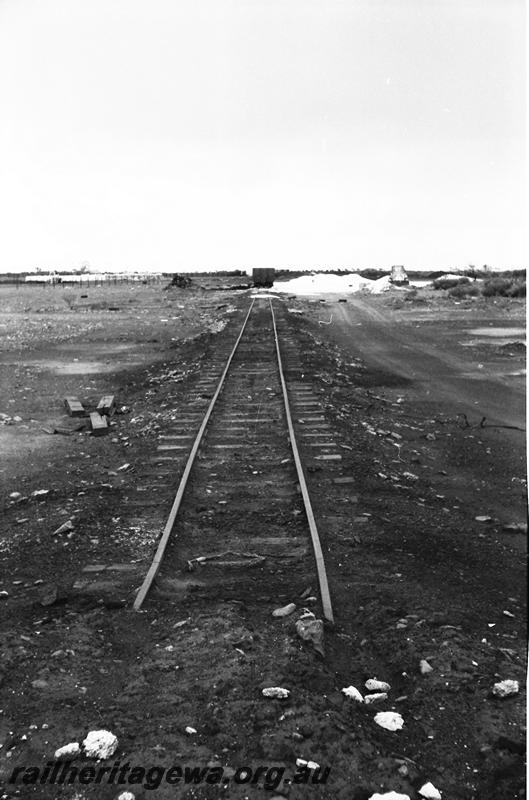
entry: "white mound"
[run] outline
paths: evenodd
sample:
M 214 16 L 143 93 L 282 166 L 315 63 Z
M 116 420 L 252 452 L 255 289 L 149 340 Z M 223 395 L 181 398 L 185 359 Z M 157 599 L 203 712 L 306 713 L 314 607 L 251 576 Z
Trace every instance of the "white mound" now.
M 367 292 L 377 294 L 389 290 L 392 286 L 389 276 L 384 276 L 374 281 L 362 277 L 356 273 L 342 276 L 326 273 L 318 273 L 311 275 L 304 275 L 287 281 L 274 283 L 274 291 L 296 295 L 347 294 L 362 292 Z

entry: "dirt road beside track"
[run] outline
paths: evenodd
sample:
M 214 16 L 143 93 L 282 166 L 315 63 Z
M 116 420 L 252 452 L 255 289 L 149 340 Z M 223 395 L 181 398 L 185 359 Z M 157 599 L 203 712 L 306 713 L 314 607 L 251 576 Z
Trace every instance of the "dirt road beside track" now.
M 412 382 L 407 392 L 443 404 L 454 413 L 466 413 L 474 418 L 486 416 L 488 421 L 525 429 L 525 375 L 512 375 L 525 365 L 523 357 L 519 359 L 520 364 L 514 370 L 512 363 L 485 356 L 483 360 L 475 349 L 461 346 L 460 341 L 465 336 L 465 326 L 471 327 L 463 316 L 458 320 L 440 319 L 434 311 L 416 314 L 416 319 L 407 321 L 379 301 L 352 294 L 346 303 L 333 303 L 333 323 L 326 331 L 330 338 L 345 345 L 350 344 L 368 367 L 375 367 Z M 512 320 L 504 319 L 502 324 L 512 326 Z M 517 323 L 523 327 L 524 321 L 522 316 Z

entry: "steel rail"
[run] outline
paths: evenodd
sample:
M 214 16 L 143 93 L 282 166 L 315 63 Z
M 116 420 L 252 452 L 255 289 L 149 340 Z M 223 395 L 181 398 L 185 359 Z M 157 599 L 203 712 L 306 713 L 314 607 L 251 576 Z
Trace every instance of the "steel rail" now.
M 239 345 L 255 302 L 255 298 L 251 304 L 236 342 L 229 356 L 215 392 L 212 398 L 194 442 L 178 487 L 177 493 L 159 542 L 154 558 L 143 582 L 136 596 L 133 606 L 134 610 L 139 611 L 159 570 L 181 503 L 191 470 L 209 419 L 224 384 L 225 379 L 236 351 Z
M 308 490 L 297 445 L 292 419 L 287 389 L 283 371 L 281 355 L 273 306 L 271 299 L 269 301 L 272 318 L 276 350 L 280 379 L 282 387 L 285 410 L 291 445 L 308 523 L 310 531 L 317 570 L 324 617 L 330 622 L 334 622 L 334 619 L 324 559 L 319 536 L 311 504 Z

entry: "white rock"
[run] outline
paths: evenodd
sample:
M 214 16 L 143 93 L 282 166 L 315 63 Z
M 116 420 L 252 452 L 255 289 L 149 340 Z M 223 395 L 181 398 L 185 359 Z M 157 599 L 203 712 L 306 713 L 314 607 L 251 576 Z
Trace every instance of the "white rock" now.
M 297 758 L 299 759 L 296 759 L 296 766 L 301 767 L 306 767 L 311 770 L 319 769 L 320 765 L 316 762 L 310 761 L 305 760 L 301 758 Z
M 20 492 L 15 492 L 17 491 L 10 493 L 9 498 L 13 500 L 16 500 L 23 496 L 22 495 Z
M 185 732 L 189 735 L 193 735 L 197 733 L 197 730 L 190 726 L 188 726 L 185 728 Z
M 45 495 L 49 493 L 49 490 L 45 489 L 39 489 L 41 490 L 36 490 L 31 493 L 32 498 L 33 497 L 36 497 Z
M 481 515 L 475 517 L 475 520 L 479 522 L 488 522 L 492 521 L 492 517 L 487 515 Z
M 430 781 L 422 786 L 419 790 L 420 795 L 428 800 L 442 800 L 441 794 Z
M 421 674 L 427 674 L 433 671 L 433 667 L 431 666 L 427 660 L 423 659 L 420 662 L 420 670 Z
M 404 725 L 404 721 L 401 715 L 396 712 L 380 712 L 375 715 L 374 720 L 378 725 L 388 730 L 393 731 L 401 729 Z
M 54 531 L 52 535 L 55 535 L 72 531 L 76 528 L 75 527 L 71 520 L 68 520 L 60 526 Z
M 270 698 L 277 698 L 281 699 L 289 697 L 290 691 L 280 687 L 269 687 L 263 689 L 262 692 L 263 696 Z
M 296 608 L 296 604 L 291 603 L 283 607 L 275 609 L 272 613 L 272 616 L 277 617 L 275 618 L 281 617 L 285 617 L 293 613 Z
M 89 757 L 100 759 L 105 759 L 109 758 L 116 752 L 118 745 L 118 740 L 116 736 L 110 732 L 105 730 L 98 730 L 94 731 L 90 731 L 82 744 L 86 754 Z
M 81 748 L 78 742 L 74 742 L 66 745 L 56 750 L 54 756 L 55 760 L 59 760 L 71 758 L 75 758 L 81 754 Z
M 365 687 L 371 692 L 388 692 L 391 688 L 389 684 L 385 682 L 374 679 L 368 679 L 365 683 Z
M 391 791 L 383 794 L 379 793 L 372 794 L 369 800 L 410 800 L 409 795 L 400 793 L 393 791 Z
M 351 686 L 343 688 L 342 691 L 346 697 L 361 703 L 365 701 L 358 689 L 351 685 Z
M 380 693 L 367 694 L 364 698 L 364 703 L 368 704 L 380 701 L 387 699 L 388 695 L 386 692 L 378 692 Z
M 493 687 L 492 692 L 495 696 L 502 697 L 506 697 L 518 693 L 519 689 L 519 685 L 518 681 L 514 680 L 507 679 L 500 682 L 495 683 Z
M 116 798 L 116 800 L 135 800 L 135 796 L 132 792 L 127 791 L 120 793 Z

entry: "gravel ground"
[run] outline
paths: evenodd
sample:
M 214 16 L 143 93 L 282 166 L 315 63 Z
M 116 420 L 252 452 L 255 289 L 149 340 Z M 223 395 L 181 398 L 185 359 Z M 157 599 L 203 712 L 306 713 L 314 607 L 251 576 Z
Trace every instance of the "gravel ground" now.
M 283 312 L 343 454 L 339 473 L 316 467 L 307 474 L 328 567 L 336 623 L 325 628 L 323 657 L 296 635 L 295 623 L 306 600 L 293 594 L 286 574 L 283 591 L 272 596 L 260 585 L 236 598 L 202 593 L 183 579 L 137 614 L 129 608 L 166 517 L 172 479 L 162 500 L 144 492 L 158 435 L 186 413 L 201 372 L 222 341 L 232 340 L 249 301 L 245 292 L 168 290 L 142 286 L 89 290 L 87 298 L 60 288 L 5 290 L 0 323 L 2 402 L 0 494 L 3 510 L 0 540 L 2 678 L 0 774 L 5 798 L 114 798 L 127 789 L 137 798 L 304 797 L 368 800 L 374 792 L 401 792 L 416 800 L 423 785 L 431 781 L 445 800 L 511 800 L 525 797 L 523 754 L 525 750 L 525 534 L 504 528 L 525 519 L 526 487 L 523 434 L 516 430 L 467 424 L 444 403 L 422 395 L 414 378 L 368 362 L 352 335 L 326 324 L 321 305 L 306 299 L 276 302 L 303 313 Z M 78 767 L 109 767 L 101 782 L 36 783 L 58 748 L 103 728 L 118 737 L 118 750 L 99 763 L 83 754 L 72 763 Z M 62 398 L 72 394 L 92 409 L 103 394 L 115 394 L 118 408 L 108 436 L 92 437 L 63 412 Z M 465 307 L 432 303 L 429 313 L 464 326 L 521 319 L 521 303 Z M 366 681 L 375 678 L 388 684 L 387 696 L 372 704 L 355 702 L 341 691 L 350 685 L 367 695 Z M 405 723 L 401 730 L 387 731 L 374 720 L 378 712 L 398 712 Z M 517 680 L 521 691 L 504 699 L 492 693 L 495 682 Z M 422 309 L 393 309 L 397 331 Z M 291 617 L 272 618 L 272 610 L 291 601 L 298 607 Z M 370 298 L 372 313 L 386 314 L 392 299 Z M 263 697 L 262 689 L 276 686 L 290 691 L 285 699 Z M 298 758 L 320 765 L 320 773 L 299 771 Z M 516 349 L 501 356 L 519 370 L 520 354 Z M 311 562 L 307 562 L 307 591 L 317 587 Z M 439 351 L 451 346 L 439 326 Z M 92 575 L 82 570 L 95 564 L 106 568 Z M 325 314 L 337 313 L 338 305 L 326 302 Z M 16 784 L 8 783 L 15 767 L 21 767 Z M 229 513 L 245 514 L 235 499 Z M 252 522 L 252 536 L 267 534 Z

